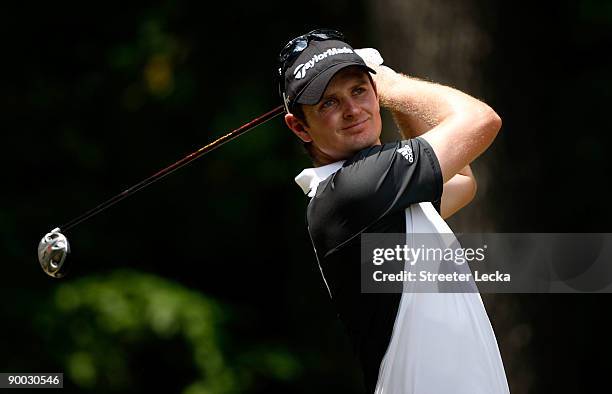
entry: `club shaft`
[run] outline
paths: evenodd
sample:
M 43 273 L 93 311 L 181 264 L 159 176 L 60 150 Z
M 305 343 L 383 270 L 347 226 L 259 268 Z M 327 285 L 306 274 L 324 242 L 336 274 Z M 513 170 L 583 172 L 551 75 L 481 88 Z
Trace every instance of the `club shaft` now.
M 252 129 L 270 120 L 284 112 L 284 107 L 281 105 L 223 136 L 193 152 L 178 161 L 154 174 L 135 185 L 86 212 L 60 227 L 61 231 L 64 232 L 122 200 L 177 170 L 216 148 L 234 139 Z

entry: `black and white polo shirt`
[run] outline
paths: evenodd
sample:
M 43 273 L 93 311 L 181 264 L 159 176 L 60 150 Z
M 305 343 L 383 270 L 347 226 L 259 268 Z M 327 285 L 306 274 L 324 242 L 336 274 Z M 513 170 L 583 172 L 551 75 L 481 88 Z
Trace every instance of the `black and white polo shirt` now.
M 392 394 L 423 393 L 486 394 L 509 393 L 504 370 L 494 334 L 479 293 L 362 293 L 360 277 L 360 234 L 365 233 L 406 233 L 408 243 L 410 233 L 453 233 L 439 214 L 443 183 L 440 166 L 431 146 L 421 136 L 413 139 L 374 146 L 364 149 L 348 160 L 302 171 L 295 180 L 311 199 L 307 209 L 307 223 L 310 236 L 324 281 L 361 364 L 368 393 Z

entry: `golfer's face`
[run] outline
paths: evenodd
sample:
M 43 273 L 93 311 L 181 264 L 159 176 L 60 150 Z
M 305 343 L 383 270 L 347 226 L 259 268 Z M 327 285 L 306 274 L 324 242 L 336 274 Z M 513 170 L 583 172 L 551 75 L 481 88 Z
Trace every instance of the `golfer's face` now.
M 381 120 L 379 104 L 377 95 L 365 71 L 358 67 L 348 67 L 337 73 L 330 82 L 320 102 L 315 105 L 303 105 L 304 113 L 308 124 L 306 128 L 315 145 L 327 155 L 338 160 L 349 158 L 358 151 L 376 144 L 380 144 Z

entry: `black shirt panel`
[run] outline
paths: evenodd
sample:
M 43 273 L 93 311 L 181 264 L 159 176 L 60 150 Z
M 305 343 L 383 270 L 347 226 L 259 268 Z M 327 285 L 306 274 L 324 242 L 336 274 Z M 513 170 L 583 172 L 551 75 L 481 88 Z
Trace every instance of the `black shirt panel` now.
M 347 332 L 362 369 L 365 385 L 368 393 L 373 393 L 378 379 L 379 368 L 390 342 L 401 298 L 401 289 L 396 293 L 361 293 L 360 264 L 361 258 L 360 237 L 355 237 L 320 262 L 321 270 L 327 282 L 335 308 L 341 321 Z M 403 211 L 386 216 L 372 226 L 370 230 L 377 233 L 385 232 L 394 233 L 400 233 L 405 232 L 405 217 Z

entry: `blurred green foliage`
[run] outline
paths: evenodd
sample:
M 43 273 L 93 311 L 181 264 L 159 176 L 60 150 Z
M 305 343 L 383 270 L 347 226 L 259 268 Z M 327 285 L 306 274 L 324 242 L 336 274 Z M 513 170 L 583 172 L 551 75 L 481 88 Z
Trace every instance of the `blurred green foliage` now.
M 268 348 L 260 345 L 242 349 L 229 360 L 221 348 L 223 324 L 231 310 L 197 292 L 153 275 L 129 270 L 118 270 L 106 275 L 96 275 L 61 284 L 55 289 L 43 311 L 37 318 L 37 326 L 51 352 L 65 371 L 65 378 L 84 392 L 117 392 L 138 391 L 142 387 L 169 385 L 175 393 L 180 388 L 175 385 L 184 380 L 183 394 L 240 393 L 248 391 L 256 374 L 284 381 L 291 381 L 300 374 L 300 362 L 285 348 Z M 165 369 L 155 368 L 156 373 L 138 372 L 145 367 L 138 362 L 146 361 L 139 352 L 145 347 L 157 348 L 162 341 L 172 345 L 154 356 Z M 226 336 L 225 341 L 232 341 Z

